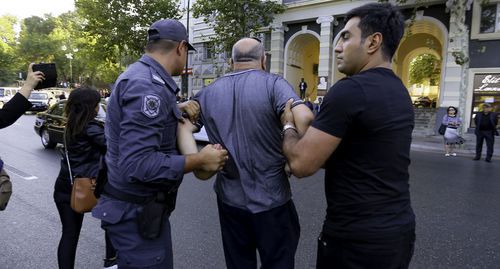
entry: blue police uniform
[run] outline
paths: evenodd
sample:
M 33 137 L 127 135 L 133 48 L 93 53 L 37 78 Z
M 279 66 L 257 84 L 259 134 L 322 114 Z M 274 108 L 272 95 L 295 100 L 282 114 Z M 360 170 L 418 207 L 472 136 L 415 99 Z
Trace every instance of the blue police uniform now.
M 160 191 L 167 192 L 177 189 L 182 180 L 185 161 L 185 157 L 178 153 L 176 143 L 177 124 L 182 115 L 176 104 L 177 85 L 159 63 L 147 55 L 143 55 L 139 61 L 133 64 L 119 76 L 108 104 L 106 126 L 105 132 L 108 146 L 106 161 L 108 168 L 108 185 L 122 193 L 136 197 L 151 197 Z M 105 192 L 92 212 L 93 216 L 102 220 L 102 227 L 108 231 L 110 238 L 118 253 L 118 268 L 173 268 L 170 226 L 168 216 L 164 218 L 160 237 L 153 239 L 144 239 L 138 232 L 137 216 L 145 206 L 115 198 Z

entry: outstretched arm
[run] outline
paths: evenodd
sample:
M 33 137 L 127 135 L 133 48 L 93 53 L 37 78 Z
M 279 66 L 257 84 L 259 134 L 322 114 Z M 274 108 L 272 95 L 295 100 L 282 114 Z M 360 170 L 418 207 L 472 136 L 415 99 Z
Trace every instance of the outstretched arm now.
M 299 135 L 301 131 L 299 126 L 295 124 L 294 114 L 291 108 L 292 100 L 289 100 L 285 108 L 282 118 L 285 125 L 297 126 L 297 129 L 292 128 L 288 129 L 284 132 L 283 151 L 288 161 L 292 174 L 300 178 L 312 175 L 318 170 L 319 170 L 341 142 L 341 138 L 336 137 L 326 133 L 313 127 L 308 128 L 303 136 Z
M 192 134 L 198 128 L 190 122 L 186 120 L 186 121 L 178 123 L 177 134 L 177 142 L 178 148 L 181 154 L 191 156 L 189 155 L 197 154 L 198 150 L 196 142 Z M 194 169 L 193 173 L 194 173 L 197 178 L 202 180 L 206 180 L 212 177 L 217 171 L 208 172 L 210 171 L 205 171 L 201 169 Z M 205 147 L 212 147 L 215 149 L 220 150 L 223 148 L 219 145 L 208 145 Z

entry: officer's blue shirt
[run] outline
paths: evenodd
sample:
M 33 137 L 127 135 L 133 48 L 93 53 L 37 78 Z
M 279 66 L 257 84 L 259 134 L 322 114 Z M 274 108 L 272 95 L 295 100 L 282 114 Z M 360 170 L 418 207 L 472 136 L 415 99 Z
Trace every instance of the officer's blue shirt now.
M 282 139 L 281 134 L 282 126 L 280 118 L 286 103 L 289 99 L 300 100 L 290 84 L 281 77 L 261 70 L 250 69 L 229 74 L 222 77 L 200 91 L 195 98 L 201 105 L 201 120 L 205 127 L 211 143 L 219 143 L 229 152 L 230 158 L 226 163 L 222 171 L 218 173 L 214 187 L 219 198 L 228 205 L 255 213 L 266 211 L 282 205 L 289 201 L 291 197 L 289 181 L 284 169 L 286 160 L 282 153 Z
M 105 133 L 107 141 L 107 149 L 106 160 L 108 168 L 108 183 L 117 189 L 130 194 L 142 196 L 149 196 L 160 190 L 168 190 L 173 186 L 178 186 L 182 180 L 185 161 L 185 157 L 178 153 L 176 143 L 177 122 L 181 117 L 181 113 L 176 104 L 176 95 L 178 88 L 171 76 L 167 73 L 159 63 L 147 55 L 143 55 L 139 61 L 133 64 L 123 73 L 118 78 L 108 104 Z

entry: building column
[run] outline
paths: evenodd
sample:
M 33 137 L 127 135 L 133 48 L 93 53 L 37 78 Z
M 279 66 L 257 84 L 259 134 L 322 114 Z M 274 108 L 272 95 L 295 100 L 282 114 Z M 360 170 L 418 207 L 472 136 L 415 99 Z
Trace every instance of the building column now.
M 275 23 L 271 25 L 272 29 L 271 36 L 271 63 L 270 72 L 283 76 L 284 72 L 284 28 L 283 23 L 279 22 L 280 23 Z
M 334 16 L 323 16 L 317 18 L 316 22 L 321 25 L 320 38 L 319 66 L 318 69 L 318 78 L 325 77 L 327 82 L 326 89 L 318 89 L 318 96 L 324 96 L 329 88 L 332 84 L 331 67 L 332 67 L 333 35 L 332 23 L 334 20 Z
M 470 109 L 466 109 L 469 60 L 469 29 L 465 24 L 466 10 L 471 5 L 464 3 L 462 4 L 450 6 L 450 26 L 448 43 L 447 60 L 444 81 L 444 91 L 442 91 L 442 95 L 440 107 L 454 106 L 458 107 L 461 117 L 465 124 L 462 125 L 462 131 L 465 131 L 469 125 Z

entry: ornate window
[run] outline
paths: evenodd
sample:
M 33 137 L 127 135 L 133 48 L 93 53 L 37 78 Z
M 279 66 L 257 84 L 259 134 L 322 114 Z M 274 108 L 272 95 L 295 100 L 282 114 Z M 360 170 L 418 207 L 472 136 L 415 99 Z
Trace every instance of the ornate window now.
M 500 39 L 500 0 L 490 0 L 487 4 L 481 5 L 481 1 L 474 1 L 472 20 L 471 38 L 474 39 L 488 40 L 495 39 Z

